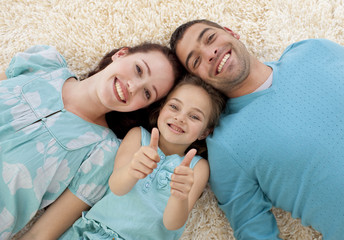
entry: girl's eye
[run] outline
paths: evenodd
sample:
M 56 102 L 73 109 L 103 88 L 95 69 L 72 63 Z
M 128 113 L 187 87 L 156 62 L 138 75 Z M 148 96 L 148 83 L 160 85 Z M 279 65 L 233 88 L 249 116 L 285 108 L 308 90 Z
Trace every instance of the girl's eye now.
M 144 91 L 146 99 L 148 99 L 148 101 L 151 97 L 150 91 L 146 89 Z
M 196 115 L 190 115 L 190 119 L 191 118 L 195 120 L 200 120 L 200 118 Z
M 172 104 L 169 105 L 173 110 L 177 110 L 178 109 L 176 105 Z
M 136 65 L 136 69 L 137 73 L 141 76 L 142 74 L 142 68 L 141 70 L 140 66 Z

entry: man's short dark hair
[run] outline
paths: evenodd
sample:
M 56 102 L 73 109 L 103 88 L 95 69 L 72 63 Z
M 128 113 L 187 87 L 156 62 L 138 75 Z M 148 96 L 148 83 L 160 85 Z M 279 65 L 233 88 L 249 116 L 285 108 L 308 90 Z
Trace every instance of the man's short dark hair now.
M 176 54 L 176 48 L 177 44 L 179 41 L 183 36 L 186 30 L 193 25 L 198 23 L 202 23 L 207 25 L 222 29 L 223 27 L 220 25 L 216 23 L 206 19 L 196 19 L 198 20 L 193 20 L 185 23 L 179 26 L 172 34 L 170 40 L 170 47 L 173 53 Z

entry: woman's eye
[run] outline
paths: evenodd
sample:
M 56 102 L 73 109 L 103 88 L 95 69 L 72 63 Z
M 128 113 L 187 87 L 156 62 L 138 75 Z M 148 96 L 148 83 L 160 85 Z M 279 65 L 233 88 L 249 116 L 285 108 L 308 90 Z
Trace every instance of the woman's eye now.
M 148 98 L 148 101 L 151 97 L 150 91 L 146 89 L 144 90 L 145 92 L 145 96 L 147 100 Z
M 142 75 L 142 68 L 141 70 L 140 66 L 136 65 L 136 70 L 139 75 Z

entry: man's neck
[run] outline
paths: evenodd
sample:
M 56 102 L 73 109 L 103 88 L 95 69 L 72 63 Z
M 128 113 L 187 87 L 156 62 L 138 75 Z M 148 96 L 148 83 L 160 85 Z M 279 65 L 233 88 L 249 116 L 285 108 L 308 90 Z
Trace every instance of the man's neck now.
M 268 78 L 272 72 L 272 69 L 268 66 L 263 63 L 252 57 L 250 72 L 248 76 L 244 81 L 238 88 L 226 95 L 231 98 L 234 98 L 242 96 L 249 94 L 253 92 L 263 84 Z

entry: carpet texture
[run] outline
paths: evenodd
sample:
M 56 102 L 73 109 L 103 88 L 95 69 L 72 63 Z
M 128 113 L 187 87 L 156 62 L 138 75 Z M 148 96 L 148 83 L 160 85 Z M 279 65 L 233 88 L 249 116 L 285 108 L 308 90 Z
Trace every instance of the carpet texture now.
M 0 0 L 0 72 L 5 70 L 14 54 L 36 44 L 46 44 L 55 46 L 66 59 L 70 67 L 77 75 L 81 76 L 96 65 L 103 55 L 111 49 L 126 45 L 130 46 L 138 44 L 144 41 L 153 41 L 167 45 L 172 31 L 181 24 L 191 19 L 205 18 L 215 21 L 239 33 L 249 52 L 255 55 L 262 61 L 277 60 L 285 48 L 293 42 L 310 38 L 327 38 L 344 46 L 344 0 L 232 0 L 228 1 L 216 0 L 90 0 Z M 181 239 L 234 239 L 230 226 L 221 210 L 217 207 L 215 197 L 208 186 L 204 193 L 197 203 L 189 218 L 186 229 Z M 302 226 L 298 219 L 292 219 L 290 213 L 277 209 L 273 209 L 281 232 L 281 239 L 321 239 L 321 235 L 310 227 Z

